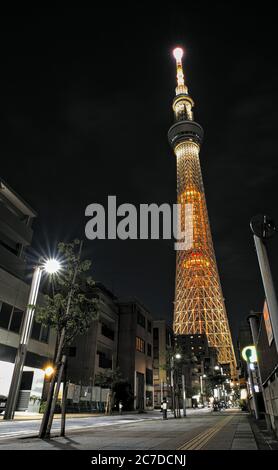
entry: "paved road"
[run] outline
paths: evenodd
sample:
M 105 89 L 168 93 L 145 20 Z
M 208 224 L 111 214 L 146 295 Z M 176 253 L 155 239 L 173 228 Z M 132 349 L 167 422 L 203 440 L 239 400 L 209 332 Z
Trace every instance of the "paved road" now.
M 160 411 L 155 411 L 142 414 L 125 414 L 122 416 L 117 415 L 113 416 L 93 415 L 89 417 L 78 417 L 78 415 L 66 419 L 66 430 L 87 429 L 93 427 L 117 425 L 124 425 L 136 421 L 136 422 L 149 419 L 156 419 L 161 420 L 162 418 Z M 24 420 L 22 416 L 22 420 L 8 421 L 0 420 L 0 440 L 15 437 L 31 436 L 33 437 L 37 435 L 39 430 L 40 424 L 40 420 L 34 420 L 29 418 Z M 197 415 L 207 413 L 207 409 L 196 409 L 198 410 L 189 409 L 187 412 L 188 415 Z M 52 429 L 54 433 L 60 429 L 60 419 L 54 419 Z M 171 418 L 172 414 L 168 412 L 169 417 Z
M 228 411 L 221 413 L 215 413 L 208 411 L 198 410 L 198 412 L 190 413 L 186 419 L 171 419 L 163 421 L 159 413 L 149 414 L 143 417 L 136 415 L 94 418 L 75 418 L 68 423 L 66 438 L 55 438 L 44 441 L 32 438 L 15 439 L 16 435 L 8 436 L 8 433 L 19 431 L 10 430 L 0 439 L 0 451 L 6 449 L 45 449 L 57 450 L 61 449 L 76 450 L 86 449 L 93 450 L 137 450 L 141 449 L 148 450 L 154 449 L 159 450 L 188 450 L 217 449 L 258 449 L 246 415 L 240 412 Z M 38 428 L 39 423 L 28 423 L 28 425 L 36 426 L 34 430 Z M 24 427 L 25 420 L 22 424 L 21 431 L 25 432 Z M 55 420 L 55 427 L 59 427 L 59 422 Z
M 146 414 L 142 415 L 134 414 L 121 416 L 96 416 L 81 418 L 76 417 L 66 419 L 66 431 L 78 430 L 78 429 L 82 430 L 86 429 L 117 425 L 123 425 L 134 422 L 134 421 L 139 422 L 143 420 L 154 419 L 160 419 L 162 418 L 158 414 Z M 4 439 L 16 437 L 32 437 L 37 436 L 40 425 L 40 420 L 23 420 L 21 421 L 0 421 L 0 442 Z M 60 431 L 60 419 L 54 419 L 52 429 L 53 435 Z

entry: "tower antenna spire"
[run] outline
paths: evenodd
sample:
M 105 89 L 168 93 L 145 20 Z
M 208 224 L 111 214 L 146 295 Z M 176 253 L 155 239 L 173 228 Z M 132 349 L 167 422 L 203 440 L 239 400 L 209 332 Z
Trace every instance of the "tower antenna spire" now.
M 177 74 L 177 80 L 176 95 L 183 94 L 188 94 L 188 90 L 184 82 L 184 75 L 182 63 L 182 59 L 184 52 L 182 48 L 178 47 L 174 49 L 173 54 L 176 60 Z

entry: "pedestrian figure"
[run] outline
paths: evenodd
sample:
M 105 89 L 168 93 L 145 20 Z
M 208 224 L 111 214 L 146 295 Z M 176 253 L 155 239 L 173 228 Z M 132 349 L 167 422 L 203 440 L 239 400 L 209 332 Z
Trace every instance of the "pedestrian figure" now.
M 163 400 L 162 408 L 163 410 L 163 418 L 164 420 L 167 419 L 167 401 L 165 397 Z

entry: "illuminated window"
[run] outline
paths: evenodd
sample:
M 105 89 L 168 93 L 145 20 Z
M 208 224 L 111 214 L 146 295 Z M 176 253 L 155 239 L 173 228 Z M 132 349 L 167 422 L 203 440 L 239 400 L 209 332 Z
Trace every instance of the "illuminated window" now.
M 142 338 L 138 337 L 136 337 L 136 350 L 139 352 L 145 353 L 145 342 Z

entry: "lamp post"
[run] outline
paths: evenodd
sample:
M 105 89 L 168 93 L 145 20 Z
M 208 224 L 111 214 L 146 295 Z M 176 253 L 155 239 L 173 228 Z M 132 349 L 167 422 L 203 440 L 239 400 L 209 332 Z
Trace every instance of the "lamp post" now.
M 60 268 L 60 264 L 58 260 L 54 259 L 49 259 L 42 265 L 37 265 L 34 270 L 27 306 L 21 331 L 19 345 L 16 356 L 12 379 L 10 387 L 5 411 L 4 420 L 8 420 L 13 419 L 17 402 L 22 375 L 27 353 L 29 340 L 31 335 L 34 316 L 34 312 L 38 295 L 42 272 L 45 271 L 50 274 L 56 273 Z
M 254 346 L 248 346 L 243 349 L 242 354 L 242 355 L 244 359 L 247 363 L 247 369 L 248 373 L 251 392 L 253 397 L 254 411 L 255 417 L 257 421 L 259 418 L 259 410 L 256 392 L 255 390 L 254 379 L 252 369 L 252 365 L 254 370 L 254 362 L 257 362 L 257 358 L 256 351 Z
M 175 355 L 171 355 L 170 362 L 170 372 L 171 382 L 172 400 L 172 405 L 175 419 L 177 416 L 176 407 L 175 390 L 174 371 L 174 359 L 175 359 L 179 360 L 182 357 L 180 353 L 176 353 Z
M 203 379 L 207 378 L 206 377 L 206 374 L 202 374 L 204 375 L 200 375 L 200 388 L 201 402 L 203 406 L 204 404 L 203 389 Z

